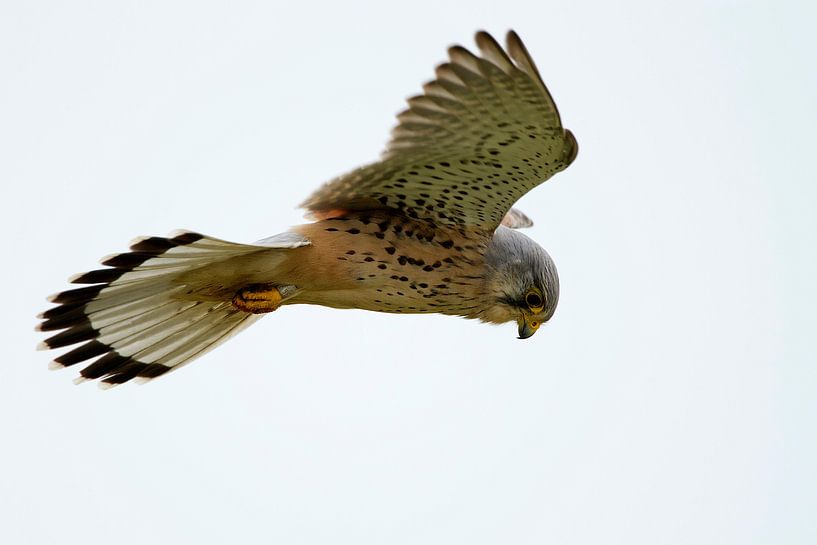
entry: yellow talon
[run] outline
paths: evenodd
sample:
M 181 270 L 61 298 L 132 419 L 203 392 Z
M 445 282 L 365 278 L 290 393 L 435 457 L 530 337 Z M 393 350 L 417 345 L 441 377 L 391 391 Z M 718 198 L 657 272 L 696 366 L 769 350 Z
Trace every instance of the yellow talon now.
M 240 289 L 232 299 L 232 304 L 237 308 L 245 312 L 257 314 L 271 312 L 279 308 L 283 300 L 281 292 L 276 286 L 265 284 L 259 285 L 251 285 Z

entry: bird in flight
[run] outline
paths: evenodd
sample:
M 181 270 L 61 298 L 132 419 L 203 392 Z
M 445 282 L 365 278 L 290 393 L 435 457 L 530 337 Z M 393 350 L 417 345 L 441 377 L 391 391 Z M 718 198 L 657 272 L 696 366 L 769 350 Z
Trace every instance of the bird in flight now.
M 102 259 L 103 268 L 73 276 L 69 282 L 88 285 L 49 297 L 56 305 L 40 315 L 39 331 L 57 332 L 39 345 L 46 350 L 79 345 L 52 361 L 53 369 L 85 364 L 76 382 L 98 378 L 102 387 L 158 377 L 201 356 L 262 317 L 286 305 L 305 304 L 393 313 L 440 313 L 495 323 L 517 322 L 519 338 L 528 338 L 553 315 L 559 296 L 558 274 L 550 256 L 536 243 L 516 229 L 533 225 L 526 215 L 511 207 L 520 197 L 572 163 L 579 149 L 573 134 L 562 126 L 559 112 L 520 36 L 510 30 L 504 50 L 489 33 L 476 33 L 477 55 L 458 45 L 448 49 L 449 61 L 436 68 L 436 79 L 424 85 L 424 94 L 410 98 L 379 161 L 359 168 L 326 183 L 302 204 L 312 221 L 252 244 L 234 243 L 187 231 L 134 240 L 129 251 Z

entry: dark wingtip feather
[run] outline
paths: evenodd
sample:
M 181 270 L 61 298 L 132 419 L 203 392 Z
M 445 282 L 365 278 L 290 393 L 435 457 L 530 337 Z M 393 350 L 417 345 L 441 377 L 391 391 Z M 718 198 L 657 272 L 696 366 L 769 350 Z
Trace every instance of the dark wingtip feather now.
M 172 367 L 157 363 L 152 363 L 146 365 L 138 374 L 139 377 L 148 378 L 155 378 L 162 375 L 166 373 L 172 369 Z
M 74 304 L 66 304 L 54 307 L 45 311 L 37 315 L 37 319 L 47 320 L 64 316 L 64 315 L 73 311 L 79 309 L 84 306 L 84 303 L 78 303 Z
M 98 336 L 98 331 L 92 327 L 90 322 L 86 319 L 77 324 L 43 341 L 47 347 L 52 349 L 67 346 L 92 339 Z
M 132 270 L 141 265 L 146 261 L 160 254 L 162 252 L 130 252 L 126 253 L 116 254 L 107 257 L 100 263 L 103 265 L 116 268 L 117 269 L 122 269 L 126 272 Z
M 475 41 L 483 56 L 497 66 L 507 74 L 513 73 L 514 68 L 513 63 L 507 54 L 491 34 L 483 30 L 479 30 L 475 36 Z
M 171 241 L 178 245 L 186 245 L 194 243 L 204 238 L 204 235 L 194 232 L 182 232 L 171 238 Z
M 114 351 L 111 351 L 80 371 L 81 376 L 88 379 L 97 379 L 111 373 L 124 366 L 131 361 L 131 358 L 120 355 Z
M 103 285 L 95 285 L 97 286 L 92 286 L 74 289 L 61 292 L 48 297 L 48 300 L 53 303 L 67 305 L 85 304 L 96 297 L 105 286 Z
M 169 238 L 163 237 L 145 237 L 136 239 L 131 243 L 130 248 L 133 252 L 145 252 L 157 255 L 165 252 L 177 246 L 191 244 L 203 238 L 202 234 L 188 231 L 182 231 Z
M 76 275 L 69 279 L 69 283 L 80 284 L 90 284 L 109 283 L 114 281 L 120 277 L 124 271 L 113 268 L 109 268 L 107 269 L 98 269 Z
M 449 56 L 454 60 L 462 59 L 476 63 L 477 57 L 473 53 L 466 48 L 460 45 L 454 45 L 449 47 L 447 52 Z
M 67 305 L 50 310 L 64 309 L 66 310 L 44 320 L 36 326 L 36 330 L 45 332 L 68 328 L 75 325 L 79 324 L 87 319 L 84 310 L 84 305 Z M 44 316 L 48 313 L 43 313 Z
M 519 67 L 528 74 L 531 78 L 541 89 L 548 100 L 550 106 L 555 114 L 559 124 L 561 127 L 561 118 L 558 110 L 550 92 L 544 82 L 538 69 L 529 52 L 519 36 L 514 30 L 509 30 L 507 34 L 506 39 L 508 53 L 516 62 Z
M 108 376 L 103 378 L 102 382 L 109 384 L 121 384 L 135 378 L 143 369 L 147 367 L 147 364 L 132 360 L 126 364 L 116 369 Z
M 161 237 L 146 237 L 148 238 L 139 239 L 129 246 L 131 251 L 138 252 L 145 252 L 153 254 L 158 254 L 163 253 L 172 248 L 177 246 L 178 244 L 167 238 Z
M 110 347 L 95 340 L 90 341 L 54 359 L 54 361 L 66 367 L 88 360 L 101 355 L 109 351 Z
M 135 378 L 153 379 L 170 371 L 172 367 L 157 363 L 146 363 L 136 360 L 131 357 L 121 355 L 109 346 L 97 341 L 91 341 L 55 359 L 53 363 L 57 367 L 67 367 L 93 358 L 101 355 L 101 357 L 80 371 L 80 378 L 77 383 L 87 380 L 101 379 L 100 387 L 107 388 L 127 382 Z

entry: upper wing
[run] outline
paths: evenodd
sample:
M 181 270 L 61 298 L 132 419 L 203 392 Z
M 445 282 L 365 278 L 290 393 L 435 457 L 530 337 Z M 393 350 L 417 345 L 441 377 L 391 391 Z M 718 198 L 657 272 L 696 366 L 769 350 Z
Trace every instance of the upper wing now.
M 450 62 L 440 65 L 436 71 L 437 79 L 423 86 L 426 94 L 409 99 L 409 108 L 397 116 L 399 121 L 381 161 L 360 168 L 329 182 L 310 196 L 302 205 L 317 217 L 325 217 L 351 210 L 392 209 L 409 217 L 446 225 L 475 227 L 491 231 L 497 227 L 514 202 L 531 189 L 565 168 L 574 160 L 578 147 L 573 135 L 562 127 L 559 113 L 532 60 L 517 34 L 511 30 L 507 36 L 507 54 L 487 32 L 478 32 L 475 39 L 482 56 L 476 56 L 458 45 L 449 49 Z

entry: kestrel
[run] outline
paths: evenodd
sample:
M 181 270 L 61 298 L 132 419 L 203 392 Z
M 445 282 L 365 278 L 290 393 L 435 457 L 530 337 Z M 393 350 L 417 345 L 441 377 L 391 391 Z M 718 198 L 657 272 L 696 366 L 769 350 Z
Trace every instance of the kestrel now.
M 494 323 L 517 322 L 519 338 L 528 338 L 554 314 L 560 292 L 557 271 L 547 252 L 515 229 L 532 225 L 526 215 L 510 207 L 523 195 L 569 165 L 579 150 L 573 134 L 564 128 L 555 104 L 520 37 L 510 30 L 505 51 L 486 31 L 475 34 L 479 57 L 459 45 L 448 48 L 449 61 L 436 68 L 436 79 L 424 85 L 424 94 L 410 98 L 380 160 L 336 178 L 317 190 L 302 204 L 312 222 L 250 245 L 234 243 L 186 231 L 134 240 L 129 251 L 102 259 L 103 268 L 73 276 L 69 282 L 88 286 L 61 292 L 48 299 L 58 305 L 40 314 L 39 331 L 61 331 L 41 343 L 40 348 L 50 349 L 83 343 L 55 359 L 51 367 L 60 368 L 86 363 L 76 380 L 101 379 L 102 387 L 158 377 L 195 359 L 269 313 L 284 305 L 303 304 L 394 313 L 441 313 Z

